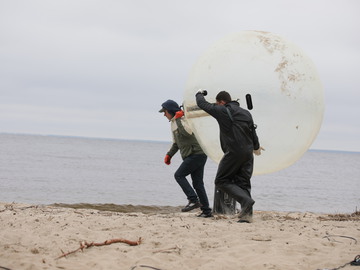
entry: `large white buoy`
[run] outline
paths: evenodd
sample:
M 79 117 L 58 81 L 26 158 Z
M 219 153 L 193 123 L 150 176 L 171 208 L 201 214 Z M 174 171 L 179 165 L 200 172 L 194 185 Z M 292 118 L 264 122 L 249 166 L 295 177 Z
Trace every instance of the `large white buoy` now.
M 245 97 L 249 93 L 252 98 L 253 107 L 251 111 L 257 130 L 261 146 L 265 148 L 261 155 L 255 157 L 254 174 L 263 174 L 277 171 L 289 166 L 298 160 L 308 149 L 318 134 L 323 118 L 324 106 L 322 85 L 315 67 L 312 62 L 297 46 L 276 34 L 257 31 L 244 31 L 224 38 L 213 45 L 200 57 L 191 70 L 184 93 L 184 108 L 185 114 L 200 144 L 205 152 L 212 160 L 219 162 L 223 154 L 220 146 L 218 124 L 215 119 L 196 107 L 195 94 L 200 89 L 205 89 L 209 92 L 206 98 L 209 102 L 215 102 L 215 97 L 219 91 L 224 90 L 228 91 L 234 100 L 239 99 L 240 105 L 247 109 Z

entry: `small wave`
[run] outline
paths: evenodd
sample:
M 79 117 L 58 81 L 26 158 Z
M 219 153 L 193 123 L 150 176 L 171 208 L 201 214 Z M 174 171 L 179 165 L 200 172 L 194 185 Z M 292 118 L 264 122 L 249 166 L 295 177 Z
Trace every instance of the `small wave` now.
M 175 207 L 173 206 L 157 206 L 135 205 L 130 205 L 132 204 L 127 205 L 105 204 L 97 204 L 83 203 L 71 204 L 59 203 L 51 204 L 51 206 L 70 208 L 77 209 L 91 209 L 103 211 L 108 211 L 125 213 L 129 213 L 138 212 L 146 214 L 165 214 L 178 212 L 182 211 L 180 206 Z

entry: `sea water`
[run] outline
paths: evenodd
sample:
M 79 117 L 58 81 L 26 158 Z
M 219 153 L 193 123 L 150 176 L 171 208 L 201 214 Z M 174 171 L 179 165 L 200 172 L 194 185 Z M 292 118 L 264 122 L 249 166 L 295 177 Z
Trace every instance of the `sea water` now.
M 48 204 L 59 203 L 72 204 L 85 203 L 96 204 L 178 206 L 187 204 L 187 200 L 173 176 L 181 161 L 179 152 L 172 160 L 171 166 L 164 164 L 163 159 L 171 144 L 170 142 L 136 141 L 124 140 L 32 135 L 0 134 L 0 201 L 36 204 Z M 310 150 L 293 165 L 281 171 L 266 175 L 252 176 L 252 196 L 256 202 L 254 210 L 295 211 L 325 213 L 352 213 L 360 208 L 360 153 Z M 205 168 L 204 180 L 210 203 L 213 204 L 214 188 L 214 179 L 218 165 L 208 158 Z

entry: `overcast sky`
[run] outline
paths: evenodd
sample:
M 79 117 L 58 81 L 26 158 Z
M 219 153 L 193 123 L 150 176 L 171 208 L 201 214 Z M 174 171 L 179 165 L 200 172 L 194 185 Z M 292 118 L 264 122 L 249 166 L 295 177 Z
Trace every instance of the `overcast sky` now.
M 169 123 L 158 111 L 162 102 L 170 98 L 182 103 L 184 89 L 191 67 L 202 53 L 215 42 L 228 34 L 249 30 L 258 30 L 276 33 L 295 43 L 312 59 L 317 68 L 324 87 L 326 109 L 323 124 L 317 138 L 310 148 L 315 149 L 360 151 L 360 0 L 303 0 L 299 1 L 281 0 L 221 1 L 203 0 L 97 0 L 0 0 L 0 132 L 61 135 L 148 140 L 171 141 Z

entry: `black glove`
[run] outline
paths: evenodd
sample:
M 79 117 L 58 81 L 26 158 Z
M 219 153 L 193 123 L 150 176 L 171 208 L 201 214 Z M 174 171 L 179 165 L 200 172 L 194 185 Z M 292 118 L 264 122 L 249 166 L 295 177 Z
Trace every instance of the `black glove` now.
M 199 91 L 195 94 L 197 95 L 198 94 L 202 94 L 204 96 L 208 95 L 207 94 L 207 90 L 205 90 L 199 89 Z

